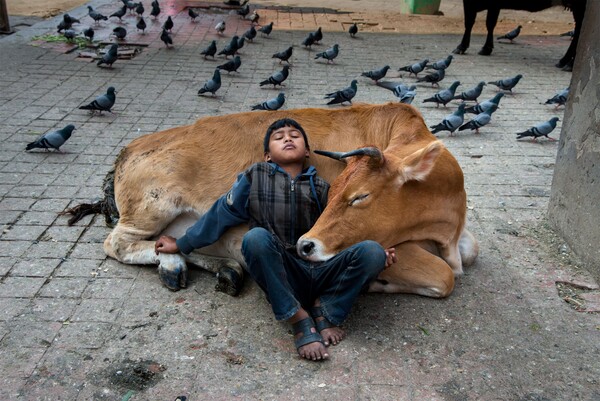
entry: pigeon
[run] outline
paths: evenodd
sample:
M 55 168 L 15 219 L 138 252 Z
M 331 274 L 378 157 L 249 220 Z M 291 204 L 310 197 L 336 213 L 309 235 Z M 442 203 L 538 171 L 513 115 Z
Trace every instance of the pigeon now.
M 245 39 L 247 39 L 243 36 L 240 36 L 237 41 L 237 45 L 236 54 L 240 52 L 238 51 L 243 47 L 245 43 Z
M 88 15 L 94 20 L 96 24 L 98 24 L 100 20 L 108 20 L 108 17 L 105 16 L 100 13 L 95 11 L 92 6 L 90 6 L 88 5 L 87 7 L 89 11 L 88 10 Z
M 500 99 L 504 96 L 504 92 L 498 92 L 493 98 L 480 103 L 474 106 L 465 109 L 465 113 L 479 114 L 487 110 L 492 107 L 498 107 L 499 105 Z
M 69 42 L 73 42 L 76 36 L 76 34 L 74 30 L 70 29 L 66 29 L 63 33 L 63 35 Z
M 114 43 L 116 44 L 111 44 L 111 45 L 108 50 L 98 62 L 97 65 L 98 66 L 105 64 L 112 68 L 112 64 L 117 60 L 118 56 L 118 44 Z
M 512 78 L 501 79 L 503 80 L 501 80 L 488 82 L 488 84 L 492 84 L 497 86 L 499 89 L 506 90 L 512 92 L 512 90 L 518 83 L 522 76 L 523 75 L 519 74 Z
M 409 72 L 409 77 L 411 74 L 415 74 L 415 77 L 418 77 L 418 73 L 424 70 L 425 67 L 429 61 L 428 59 L 425 59 L 421 61 L 413 64 L 402 67 L 399 68 L 398 71 L 405 71 Z
M 444 107 L 449 102 L 454 99 L 456 89 L 460 85 L 460 81 L 456 81 L 447 89 L 445 89 L 438 92 L 431 97 L 423 100 L 423 103 L 431 102 L 435 102 L 437 108 L 441 103 Z
M 217 51 L 216 42 L 215 40 L 212 40 L 210 44 L 203 50 L 202 50 L 200 54 L 204 55 L 204 60 L 208 56 L 214 57 Z
M 273 22 L 270 23 L 259 28 L 259 31 L 264 35 L 265 35 L 269 36 L 272 31 L 273 27 Z
M 167 48 L 174 43 L 171 36 L 164 27 L 160 36 L 161 41 L 163 41 L 163 42 Z
M 127 30 L 125 28 L 121 27 L 117 27 L 113 29 L 113 35 L 119 40 L 124 40 L 127 34 Z
M 66 15 L 63 15 L 63 19 L 57 26 L 57 32 L 61 32 L 64 30 L 70 29 L 71 28 L 73 23 L 71 18 L 68 14 L 64 14 Z
M 108 17 L 118 17 L 121 22 L 123 15 L 124 17 L 127 11 L 127 8 L 124 4 L 121 9 L 115 12 Z
M 260 18 L 260 15 L 255 11 L 250 15 L 249 20 L 250 20 L 252 24 L 256 24 L 259 25 L 258 22 Z
M 254 26 L 251 26 L 243 35 L 248 41 L 253 42 L 253 41 L 257 34 L 257 32 Z
M 145 9 L 142 2 L 140 1 L 136 6 L 135 11 L 139 17 L 143 17 L 142 16 L 145 11 Z
M 236 53 L 238 44 L 238 39 L 240 38 L 236 35 L 231 38 L 231 39 L 229 44 L 222 50 L 217 54 L 220 55 L 224 55 L 226 59 L 227 57 L 228 56 L 232 56 Z
M 570 30 L 572 31 L 568 31 L 560 34 L 559 36 L 562 37 L 571 37 L 571 38 L 573 37 L 575 32 L 573 31 L 575 30 Z
M 491 120 L 491 116 L 493 112 L 497 110 L 497 106 L 493 105 L 492 107 L 481 113 L 477 115 L 470 121 L 460 126 L 458 130 L 461 131 L 468 129 L 475 130 L 478 135 L 479 133 L 479 128 L 480 128 L 488 124 Z
M 188 8 L 188 15 L 191 19 L 191 21 L 195 21 L 195 19 L 200 15 L 191 8 Z
M 326 94 L 324 98 L 327 99 L 332 99 L 326 104 L 328 105 L 337 104 L 341 104 L 345 102 L 352 104 L 351 100 L 355 97 L 357 90 L 357 80 L 352 80 L 350 86 L 342 90 Z
M 445 117 L 442 122 L 436 125 L 430 126 L 432 134 L 435 134 L 441 131 L 449 131 L 451 136 L 452 136 L 455 131 L 463 124 L 464 120 L 464 116 L 465 104 L 461 103 L 458 108 L 455 112 Z
M 532 141 L 536 141 L 538 138 L 543 136 L 547 138 L 552 141 L 556 141 L 557 140 L 548 136 L 556 127 L 556 124 L 559 119 L 558 117 L 553 117 L 548 121 L 539 124 L 527 130 L 517 134 L 517 139 L 528 137 L 532 137 Z
M 377 81 L 376 85 L 389 90 L 393 92 L 395 96 L 401 99 L 408 90 L 409 92 L 409 87 L 406 85 L 401 83 L 386 81 L 380 82 L 382 81 Z
M 354 38 L 358 32 L 358 27 L 356 23 L 352 24 L 354 25 L 351 25 L 348 31 L 351 37 Z
M 289 67 L 288 65 L 284 65 L 282 70 L 274 73 L 267 79 L 261 82 L 260 81 L 260 86 L 271 84 L 272 84 L 274 88 L 276 85 L 284 86 L 282 83 L 288 78 L 289 72 Z
M 150 13 L 150 15 L 156 19 L 160 13 L 161 11 L 160 7 L 158 3 L 159 2 L 153 2 L 152 5 L 152 9 Z
M 436 70 L 445 69 L 449 67 L 453 59 L 453 55 L 449 55 L 444 59 L 442 59 L 430 64 L 426 65 L 425 69 L 434 69 Z
M 285 50 L 276 53 L 272 55 L 272 58 L 276 58 L 280 60 L 280 65 L 283 60 L 289 64 L 289 59 L 292 55 L 293 51 L 293 47 L 291 46 Z
M 413 102 L 415 95 L 416 97 L 416 87 L 417 86 L 413 85 L 412 86 L 408 88 L 408 90 L 403 93 L 400 97 L 400 102 L 406 104 L 412 104 L 412 100 Z
M 171 17 L 172 16 L 168 16 L 167 20 L 165 22 L 162 27 L 163 29 L 168 31 L 171 32 L 174 25 L 173 21 Z
M 68 13 L 63 16 L 63 21 L 64 21 L 72 25 L 72 24 L 76 23 L 80 23 L 80 20 L 76 18 L 72 17 L 71 17 Z
M 320 42 L 323 38 L 322 29 L 321 27 L 317 27 L 319 28 L 313 33 L 314 37 L 314 42 L 316 43 Z
M 307 37 L 303 40 L 302 45 L 304 45 L 306 47 L 311 48 L 311 47 L 315 42 L 314 32 L 313 34 L 312 32 L 307 35 Z
M 140 17 L 139 21 L 137 22 L 136 27 L 138 30 L 142 30 L 143 33 L 145 33 L 145 28 L 146 30 L 147 25 L 143 17 Z
M 280 92 L 277 97 L 268 100 L 262 103 L 252 106 L 252 110 L 264 110 L 273 111 L 277 110 L 281 108 L 285 102 L 285 96 L 283 92 Z
M 217 34 L 222 35 L 224 32 L 226 28 L 226 24 L 225 21 L 220 21 L 215 27 L 216 32 L 217 30 Z
M 127 0 L 120 0 L 123 2 L 127 9 L 129 9 L 130 12 L 134 12 L 138 4 L 134 2 Z
M 95 32 L 92 27 L 86 28 L 83 32 L 84 35 L 90 42 L 93 41 L 94 36 Z
M 116 102 L 115 88 L 111 86 L 107 90 L 106 94 L 101 95 L 97 97 L 93 101 L 86 105 L 80 106 L 79 109 L 84 110 L 90 110 L 94 114 L 97 110 L 101 115 L 103 111 L 107 111 L 112 113 L 112 108 Z
M 385 66 L 379 69 L 370 71 L 362 72 L 361 75 L 369 78 L 376 82 L 377 82 L 381 79 L 384 78 L 390 68 L 389 64 Z
M 203 87 L 199 89 L 198 94 L 199 95 L 200 95 L 207 92 L 211 92 L 213 96 L 215 96 L 215 92 L 221 87 L 221 77 L 219 69 L 215 69 L 212 79 L 211 79 L 204 83 Z
M 250 12 L 250 8 L 248 4 L 245 5 L 245 6 L 235 11 L 243 20 Z
M 485 82 L 481 81 L 475 87 L 463 92 L 459 95 L 454 96 L 454 99 L 459 99 L 465 101 L 477 101 L 477 98 L 481 95 L 483 88 L 486 84 Z
M 234 6 L 242 6 L 246 4 L 250 0 L 244 0 L 243 4 L 242 2 L 241 4 L 239 0 L 228 0 L 223 2 L 225 3 L 223 4 Z
M 436 84 L 439 88 L 439 83 L 445 76 L 445 69 L 440 69 L 442 70 L 437 70 L 432 73 L 425 76 L 417 79 L 417 82 L 427 82 L 432 84 L 432 86 Z
M 556 109 L 562 105 L 565 105 L 566 102 L 568 97 L 569 92 L 569 88 L 566 88 L 560 91 L 551 98 L 546 101 L 545 104 L 556 104 L 555 109 Z
M 331 61 L 333 64 L 333 60 L 338 56 L 339 52 L 339 45 L 334 43 L 333 47 L 329 48 L 323 52 L 315 54 L 315 59 L 322 58 L 326 59 L 328 65 Z
M 26 151 L 36 148 L 40 148 L 48 150 L 51 148 L 60 151 L 60 147 L 70 138 L 72 133 L 75 129 L 74 125 L 70 124 L 65 127 L 59 130 L 46 133 L 41 136 L 33 142 L 29 143 L 26 147 Z
M 225 70 L 229 73 L 230 72 L 237 72 L 237 69 L 240 67 L 241 63 L 241 57 L 236 55 L 233 59 L 228 61 L 216 67 L 221 70 Z
M 519 36 L 522 26 L 520 24 L 518 27 L 502 36 L 498 37 L 497 40 L 506 39 L 510 40 L 511 43 L 513 43 L 513 40 L 517 37 Z

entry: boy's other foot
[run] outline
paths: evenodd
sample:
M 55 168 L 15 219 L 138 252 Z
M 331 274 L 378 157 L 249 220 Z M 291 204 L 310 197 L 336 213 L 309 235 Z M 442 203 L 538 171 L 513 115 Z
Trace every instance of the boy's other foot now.
M 336 345 L 342 341 L 345 336 L 345 331 L 339 327 L 332 324 L 325 318 L 320 307 L 320 304 L 315 304 L 311 309 L 311 315 L 315 320 L 317 329 L 321 335 L 323 339 L 325 347 L 331 345 L 329 344 Z
M 295 337 L 295 344 L 298 353 L 301 357 L 309 360 L 318 361 L 328 359 L 329 355 L 321 337 L 316 328 L 314 322 L 311 317 L 307 317 L 292 324 Z

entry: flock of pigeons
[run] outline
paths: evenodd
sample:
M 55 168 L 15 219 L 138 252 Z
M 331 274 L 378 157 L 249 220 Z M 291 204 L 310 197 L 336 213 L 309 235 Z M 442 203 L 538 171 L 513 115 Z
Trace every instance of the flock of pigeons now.
M 496 111 L 503 96 L 517 85 L 524 76 L 520 75 L 486 83 L 498 86 L 499 91 L 493 98 L 477 103 L 486 82 L 480 82 L 474 87 L 456 94 L 460 81 L 454 81 L 450 86 L 423 100 L 423 104 L 430 102 L 445 106 L 453 100 L 460 100 L 457 110 L 447 116 L 439 123 L 430 127 L 433 135 L 446 130 L 452 135 L 456 131 L 473 130 L 477 132 L 491 121 L 492 114 Z M 212 77 L 198 90 L 198 96 L 210 92 L 214 97 L 221 86 L 221 71 L 236 72 L 243 62 L 238 53 L 246 41 L 253 42 L 259 32 L 263 36 L 269 36 L 273 30 L 273 22 L 259 27 L 260 15 L 255 11 L 250 15 L 248 1 L 227 0 L 225 4 L 240 6 L 236 11 L 239 16 L 250 21 L 250 28 L 240 36 L 234 35 L 226 46 L 218 53 L 215 39 L 200 53 L 205 57 L 225 56 L 226 62 L 217 66 Z M 445 78 L 446 72 L 454 57 L 450 55 L 433 63 L 426 59 L 397 69 L 415 76 L 417 83 L 429 83 L 436 86 Z M 386 65 L 381 68 L 364 72 L 360 75 L 370 79 L 378 86 L 391 91 L 403 103 L 411 104 L 415 98 L 417 86 L 397 82 L 381 81 L 392 67 Z M 75 127 L 71 124 L 59 130 L 48 132 L 26 146 L 26 150 L 37 148 L 58 150 L 70 137 Z M 128 0 L 121 0 L 124 4 L 118 11 L 107 17 L 88 6 L 89 15 L 96 23 L 114 17 L 121 19 L 128 12 L 138 14 L 137 28 L 143 30 L 146 26 L 143 18 L 144 8 L 142 3 L 135 3 Z M 293 45 L 271 56 L 287 64 L 259 83 L 260 86 L 271 85 L 281 87 L 289 75 Z M 93 113 L 111 112 L 116 100 L 116 89 L 109 86 L 106 93 L 79 108 Z M 541 137 L 556 140 L 548 136 L 555 128 L 559 117 L 555 117 L 517 134 L 517 139 L 530 138 L 534 141 Z M 354 78 L 349 87 L 326 94 L 324 99 L 329 99 L 327 105 L 351 103 L 357 92 L 358 81 Z M 276 97 L 252 106 L 252 110 L 278 110 L 285 104 L 285 93 L 280 91 Z M 117 60 L 118 44 L 114 42 L 98 62 L 98 66 L 105 64 L 110 67 Z M 322 59 L 333 64 L 340 51 L 339 45 L 335 44 L 324 51 L 315 54 L 315 59 Z M 71 24 L 80 22 L 66 13 L 57 28 L 59 32 L 64 31 L 64 35 L 75 37 Z M 320 27 L 315 31 L 309 33 L 300 44 L 308 48 L 323 41 L 323 33 Z M 170 33 L 175 23 L 169 15 L 162 27 L 161 39 L 167 47 L 173 44 Z M 557 108 L 566 103 L 570 91 L 567 87 L 548 100 L 545 104 L 555 104 Z M 152 0 L 150 16 L 157 18 L 161 11 L 158 0 Z M 512 41 L 519 35 L 521 26 L 499 38 Z M 123 40 L 127 34 L 124 27 L 116 27 L 113 32 L 117 39 Z M 223 35 L 227 27 L 223 19 L 214 28 L 218 35 Z M 347 31 L 353 39 L 358 32 L 358 26 L 354 23 Z M 94 33 L 91 27 L 82 32 L 89 40 L 93 39 Z M 188 14 L 192 21 L 200 15 L 189 7 Z M 464 122 L 465 113 L 471 113 L 475 115 L 470 121 Z M 426 71 L 426 75 L 419 77 L 419 73 Z M 476 102 L 468 107 L 467 102 Z

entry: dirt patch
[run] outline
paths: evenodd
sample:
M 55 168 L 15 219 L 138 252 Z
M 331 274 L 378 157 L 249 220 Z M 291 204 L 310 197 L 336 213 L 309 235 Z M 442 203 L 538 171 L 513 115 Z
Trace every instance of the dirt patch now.
M 28 1 L 18 0 L 6 0 L 8 13 L 9 15 L 28 16 L 34 16 L 42 18 L 48 18 L 52 17 L 79 6 L 86 4 L 87 0 L 32 0 Z
M 93 373 L 91 379 L 98 384 L 105 385 L 108 383 L 113 386 L 119 391 L 124 392 L 131 390 L 140 391 L 153 386 L 162 379 L 162 372 L 166 370 L 166 367 L 159 363 L 151 360 L 135 361 L 127 359 L 121 361 L 113 362 L 109 367 L 98 373 Z

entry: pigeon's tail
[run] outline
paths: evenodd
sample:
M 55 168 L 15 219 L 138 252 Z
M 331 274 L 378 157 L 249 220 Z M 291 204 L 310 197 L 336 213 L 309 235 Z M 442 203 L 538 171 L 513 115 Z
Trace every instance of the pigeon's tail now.
M 84 105 L 79 107 L 79 109 L 86 110 L 97 110 L 97 105 L 94 104 L 94 102 L 89 103 L 91 104 Z
M 430 129 L 432 134 L 436 134 L 438 132 L 442 131 L 447 127 L 443 127 L 445 126 L 441 123 L 434 126 L 430 126 Z
M 36 141 L 29 143 L 26 147 L 26 151 L 28 151 L 35 148 L 43 148 L 43 146 L 38 142 L 40 141 Z
M 437 99 L 434 97 L 430 97 L 430 98 L 425 99 L 424 98 L 423 103 L 431 102 L 435 102 L 438 103 L 438 99 Z
M 265 80 L 259 83 L 261 84 L 258 85 L 262 86 L 272 84 L 268 78 L 267 80 Z
M 83 203 L 59 213 L 59 215 L 72 215 L 67 222 L 69 226 L 73 225 L 85 216 L 91 214 L 96 214 L 100 213 L 104 214 L 106 225 L 113 228 L 119 220 L 119 212 L 115 201 L 114 186 L 115 167 L 106 176 L 103 183 L 104 199 L 98 201 L 94 203 Z M 118 163 L 120 157 L 116 158 Z
M 517 135 L 517 139 L 519 139 L 527 137 L 535 137 L 535 134 L 529 131 L 525 131 L 523 132 L 515 134 Z
M 253 106 L 252 106 L 251 110 L 265 110 L 265 108 L 261 105 L 263 104 L 258 104 Z

